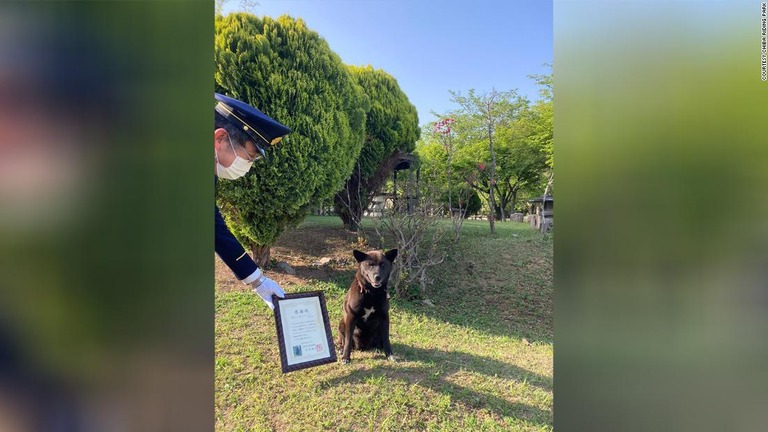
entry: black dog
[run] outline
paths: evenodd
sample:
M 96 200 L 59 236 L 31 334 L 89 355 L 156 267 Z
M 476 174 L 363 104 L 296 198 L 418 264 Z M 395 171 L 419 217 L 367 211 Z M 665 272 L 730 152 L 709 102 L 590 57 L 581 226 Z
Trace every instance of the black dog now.
M 389 305 L 387 289 L 387 285 L 393 263 L 398 253 L 398 249 L 393 249 L 386 252 L 372 251 L 366 253 L 356 250 L 352 251 L 358 263 L 358 268 L 355 278 L 350 287 L 343 304 L 343 317 L 339 326 L 339 344 L 342 354 L 342 363 L 348 363 L 353 345 L 355 349 L 362 350 L 373 348 L 381 348 L 389 360 L 395 361 L 389 339 Z

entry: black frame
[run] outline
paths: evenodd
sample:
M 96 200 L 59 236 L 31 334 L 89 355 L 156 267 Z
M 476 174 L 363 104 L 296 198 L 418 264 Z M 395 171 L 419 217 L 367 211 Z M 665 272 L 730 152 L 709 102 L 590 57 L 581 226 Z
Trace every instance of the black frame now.
M 314 292 L 288 293 L 282 298 L 273 295 L 272 299 L 275 306 L 274 313 L 276 329 L 278 340 L 282 372 L 285 373 L 317 366 L 324 364 L 333 363 L 337 362 L 337 356 L 330 325 L 330 321 L 325 301 L 324 294 L 322 291 L 312 291 Z M 330 357 L 308 361 L 292 365 L 288 365 L 284 334 L 282 326 L 280 307 L 280 301 L 299 298 L 307 298 L 310 297 L 318 297 L 329 349 Z

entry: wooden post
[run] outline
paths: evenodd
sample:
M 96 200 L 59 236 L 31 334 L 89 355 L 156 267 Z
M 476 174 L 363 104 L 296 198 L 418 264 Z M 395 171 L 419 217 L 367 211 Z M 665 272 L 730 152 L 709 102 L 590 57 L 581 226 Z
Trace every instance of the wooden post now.
M 393 181 L 394 185 L 393 198 L 394 208 L 396 212 L 398 208 L 397 187 L 397 170 L 395 167 L 394 173 L 394 177 Z

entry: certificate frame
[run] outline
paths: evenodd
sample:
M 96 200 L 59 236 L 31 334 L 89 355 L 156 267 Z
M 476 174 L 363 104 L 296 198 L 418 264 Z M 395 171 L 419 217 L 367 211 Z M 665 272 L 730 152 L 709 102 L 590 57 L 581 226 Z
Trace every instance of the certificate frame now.
M 323 292 L 319 291 L 297 293 L 287 293 L 283 299 L 274 295 L 272 299 L 275 306 L 274 315 L 281 363 L 282 373 L 286 373 L 335 362 L 337 361 L 337 356 L 330 325 L 330 321 Z M 321 329 L 316 329 L 317 325 L 312 326 L 316 331 L 322 331 L 322 341 L 318 340 L 320 346 L 324 342 L 327 349 L 327 355 L 316 354 L 306 361 L 295 359 L 296 347 L 289 357 L 289 345 L 293 329 L 284 327 L 286 322 L 290 322 L 287 315 L 291 309 L 291 305 L 297 304 L 296 299 L 307 299 L 311 301 L 301 303 L 309 309 L 311 313 L 319 314 L 322 321 Z M 301 356 L 301 347 L 298 351 Z

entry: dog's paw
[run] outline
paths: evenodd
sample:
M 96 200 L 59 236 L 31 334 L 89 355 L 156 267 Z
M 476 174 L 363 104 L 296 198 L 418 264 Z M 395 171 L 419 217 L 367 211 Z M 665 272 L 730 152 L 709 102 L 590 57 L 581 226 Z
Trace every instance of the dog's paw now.
M 349 364 L 350 362 L 350 360 L 348 359 L 341 359 L 341 363 L 344 364 Z
M 387 356 L 387 360 L 391 362 L 397 362 L 398 360 L 395 356 L 391 354 L 392 355 Z

